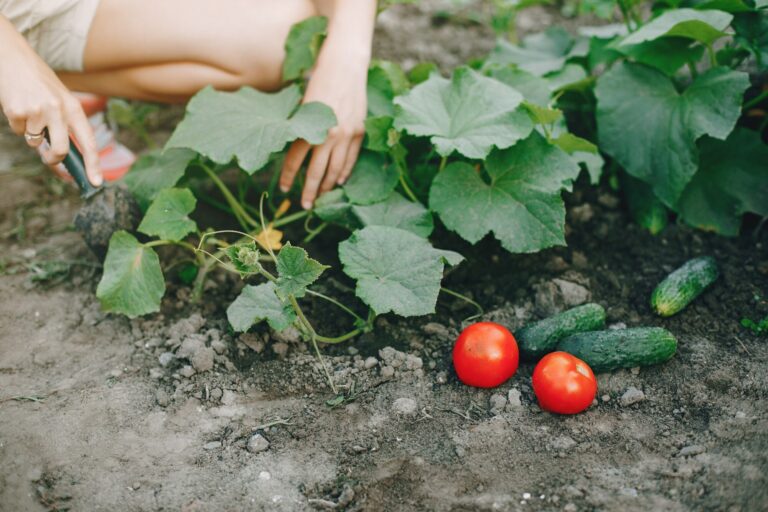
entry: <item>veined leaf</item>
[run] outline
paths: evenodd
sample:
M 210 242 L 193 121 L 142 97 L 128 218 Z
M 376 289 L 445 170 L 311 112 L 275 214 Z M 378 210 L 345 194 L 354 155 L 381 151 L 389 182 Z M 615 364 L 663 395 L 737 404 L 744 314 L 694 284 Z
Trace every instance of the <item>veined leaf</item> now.
M 378 314 L 393 312 L 401 316 L 417 316 L 434 313 L 445 263 L 455 265 L 464 260 L 462 256 L 454 252 L 434 249 L 427 240 L 407 231 L 391 227 L 371 226 L 356 232 L 347 240 L 339 244 L 339 256 L 346 274 L 357 280 L 356 294 Z
M 651 66 L 671 76 L 675 74 L 680 68 L 690 62 L 698 62 L 706 48 L 689 39 L 680 37 L 665 37 L 635 45 L 619 46 L 618 50 L 637 62 Z
M 483 76 L 471 69 L 466 67 L 455 70 L 451 81 L 436 74 L 404 95 L 395 98 L 395 103 L 398 107 L 394 125 L 398 130 L 404 130 L 413 135 L 430 137 L 439 155 L 447 156 L 456 151 L 469 158 L 484 159 L 493 147 L 506 148 L 530 133 L 533 126 L 526 112 L 520 107 L 523 97 L 519 92 L 496 80 Z
M 96 294 L 104 311 L 123 314 L 131 318 L 159 311 L 161 300 L 165 292 L 165 283 L 157 254 L 151 249 L 141 244 L 130 234 L 124 231 L 118 231 L 112 235 L 104 264 L 104 272 L 97 288 Z
M 281 331 L 290 326 L 296 319 L 295 311 L 287 304 L 280 300 L 276 293 L 276 286 L 272 281 L 255 286 L 251 285 L 245 286 L 240 294 L 227 310 L 227 317 L 235 332 L 245 332 L 259 322 L 266 320 L 273 329 Z
M 182 239 L 188 234 L 197 230 L 196 224 L 187 216 L 196 208 L 196 199 L 189 189 L 170 188 L 160 191 L 155 199 L 149 207 L 143 219 L 138 228 L 139 231 L 150 236 L 155 236 L 163 240 L 178 241 Z
M 744 128 L 737 128 L 724 142 L 704 136 L 699 144 L 701 155 L 700 168 L 683 193 L 677 208 L 684 221 L 693 226 L 725 235 L 734 236 L 738 234 L 743 214 L 749 212 L 764 216 L 768 215 L 768 145 L 762 142 L 758 133 Z
M 722 11 L 683 8 L 666 11 L 658 17 L 650 21 L 636 31 L 625 38 L 619 45 L 624 46 L 633 45 L 667 36 L 677 36 L 696 40 L 704 44 L 710 44 L 717 39 L 725 35 L 723 31 L 727 28 L 734 17 L 730 14 Z
M 367 90 L 368 110 L 371 116 L 378 117 L 386 116 L 390 117 L 394 116 L 395 111 L 393 101 L 394 97 L 405 92 L 409 86 L 409 82 L 407 77 L 398 64 L 388 61 L 378 60 L 373 62 L 368 72 Z
M 285 42 L 285 58 L 283 64 L 283 80 L 287 82 L 303 78 L 306 72 L 312 69 L 326 35 L 327 23 L 327 18 L 320 16 L 314 16 L 306 19 L 292 26 Z
M 354 204 L 370 204 L 381 201 L 388 197 L 397 185 L 399 177 L 398 171 L 392 163 L 388 162 L 385 157 L 377 153 L 365 152 L 361 153 L 350 177 L 343 187 L 346 194 Z
M 289 295 L 300 298 L 305 296 L 307 287 L 316 281 L 328 267 L 309 257 L 306 251 L 302 248 L 293 246 L 289 242 L 280 251 L 277 257 L 277 263 L 278 279 L 276 285 L 276 291 L 279 297 L 287 299 Z
M 292 85 L 275 94 L 264 93 L 245 87 L 236 92 L 220 92 L 207 87 L 195 95 L 188 104 L 186 116 L 177 127 L 165 148 L 190 148 L 219 164 L 227 164 L 236 159 L 241 168 L 250 174 L 264 167 L 272 153 L 282 150 L 289 142 L 301 138 L 312 144 L 318 144 L 324 141 L 328 130 L 336 124 L 335 116 L 329 107 L 320 103 L 309 103 L 299 106 L 301 93 L 298 85 Z
M 195 152 L 187 149 L 173 149 L 165 151 L 154 151 L 140 157 L 134 164 L 122 180 L 128 189 L 136 199 L 142 211 L 146 211 L 152 201 L 161 190 L 175 186 L 184 175 L 189 164 L 195 157 Z
M 523 70 L 539 76 L 562 69 L 574 44 L 574 40 L 563 27 L 553 26 L 543 32 L 526 36 L 519 46 L 502 39 L 498 40 L 497 45 L 488 58 L 490 63 L 507 64 L 514 64 Z
M 550 82 L 546 79 L 509 65 L 508 66 L 496 67 L 492 68 L 489 72 L 491 77 L 508 85 L 520 92 L 526 101 L 539 105 L 547 105 L 549 103 L 553 89 Z
M 632 175 L 654 186 L 655 194 L 668 206 L 674 206 L 683 190 L 696 171 L 699 161 L 696 140 L 704 134 L 720 139 L 726 138 L 733 128 L 740 114 L 742 96 L 749 84 L 748 74 L 721 67 L 711 69 L 701 75 L 683 92 L 679 94 L 670 79 L 660 72 L 641 65 L 623 63 L 616 66 L 600 78 L 595 92 L 598 101 L 597 116 L 600 147 L 606 153 L 612 156 Z
M 430 191 L 430 208 L 439 214 L 445 225 L 471 243 L 476 243 L 491 231 L 507 250 L 517 253 L 534 252 L 547 247 L 565 244 L 564 236 L 565 210 L 560 191 L 570 188 L 579 171 L 579 165 L 559 148 L 550 144 L 535 131 L 531 136 L 508 149 L 494 151 L 486 161 L 486 169 L 491 181 L 487 184 L 472 166 L 462 162 L 452 163 L 436 177 Z

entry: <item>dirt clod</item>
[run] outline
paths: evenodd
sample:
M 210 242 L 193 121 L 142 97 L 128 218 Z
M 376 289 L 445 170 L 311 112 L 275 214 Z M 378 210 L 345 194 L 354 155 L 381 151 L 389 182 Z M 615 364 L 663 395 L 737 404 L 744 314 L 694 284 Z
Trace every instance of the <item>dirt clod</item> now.
M 247 450 L 252 453 L 259 453 L 265 451 L 269 449 L 270 445 L 269 441 L 263 436 L 258 433 L 250 437 L 247 443 Z
M 623 406 L 629 406 L 645 400 L 646 398 L 645 394 L 640 390 L 634 387 L 629 387 L 623 394 L 620 399 L 620 404 Z

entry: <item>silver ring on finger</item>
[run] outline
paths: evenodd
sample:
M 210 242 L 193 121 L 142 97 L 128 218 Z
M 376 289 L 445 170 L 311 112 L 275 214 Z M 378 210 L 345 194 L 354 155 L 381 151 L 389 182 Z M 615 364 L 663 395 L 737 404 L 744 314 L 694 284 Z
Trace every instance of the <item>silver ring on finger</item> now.
M 28 132 L 27 131 L 24 135 L 25 139 L 28 143 L 34 143 L 41 142 L 44 138 L 44 131 L 39 132 L 41 133 L 36 134 L 32 134 Z

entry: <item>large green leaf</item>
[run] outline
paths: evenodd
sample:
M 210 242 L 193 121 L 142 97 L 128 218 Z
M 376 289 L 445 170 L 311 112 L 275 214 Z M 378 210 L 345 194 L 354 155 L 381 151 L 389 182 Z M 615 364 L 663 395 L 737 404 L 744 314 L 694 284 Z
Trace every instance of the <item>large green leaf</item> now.
M 430 207 L 439 214 L 445 225 L 470 242 L 475 243 L 491 231 L 510 252 L 534 252 L 547 247 L 565 244 L 564 236 L 565 210 L 560 191 L 570 188 L 579 171 L 579 165 L 561 149 L 549 143 L 535 131 L 530 137 L 508 149 L 494 151 L 485 163 L 491 183 L 486 183 L 475 168 L 463 162 L 452 163 L 436 177 L 430 191 Z
M 735 31 L 734 40 L 754 55 L 757 62 L 758 69 L 765 70 L 768 66 L 768 8 L 762 11 L 753 13 L 740 13 L 735 16 L 732 26 Z
M 668 206 L 673 206 L 698 167 L 697 139 L 705 134 L 720 139 L 725 139 L 733 128 L 740 114 L 742 96 L 749 84 L 748 74 L 721 67 L 711 69 L 701 75 L 683 92 L 679 93 L 670 79 L 660 72 L 641 65 L 623 63 L 616 66 L 600 78 L 595 91 L 598 102 L 597 116 L 600 149 L 612 156 L 632 175 L 653 185 L 656 195 Z
M 492 63 L 505 64 L 515 64 L 521 69 L 538 76 L 542 76 L 548 73 L 560 70 L 564 65 L 574 44 L 574 40 L 563 27 L 553 26 L 542 32 L 526 36 L 519 46 L 502 39 L 498 41 L 488 60 Z
M 393 117 L 395 111 L 393 101 L 394 97 L 405 92 L 410 85 L 407 77 L 399 65 L 389 61 L 378 60 L 373 62 L 368 72 L 367 88 L 368 110 L 371 116 L 379 117 L 384 116 Z
M 346 194 L 353 203 L 360 204 L 370 204 L 381 201 L 388 197 L 397 185 L 399 177 L 396 167 L 381 154 L 369 152 L 361 153 L 350 177 L 343 187 Z
M 175 186 L 183 176 L 188 165 L 195 157 L 195 152 L 187 149 L 172 149 L 164 152 L 157 150 L 142 156 L 136 161 L 122 181 L 135 198 L 142 210 L 146 211 L 152 201 L 161 190 Z
M 165 292 L 165 283 L 157 254 L 151 249 L 141 244 L 130 234 L 124 231 L 118 231 L 111 237 L 104 265 L 104 271 L 97 288 L 96 294 L 104 311 L 123 314 L 131 318 L 159 311 L 161 300 Z
M 604 161 L 599 152 L 598 147 L 589 141 L 574 135 L 568 132 L 564 132 L 555 139 L 552 142 L 570 155 L 574 161 L 584 164 L 590 177 L 590 182 L 594 185 L 598 184 L 602 175 Z
M 680 68 L 690 62 L 698 62 L 704 51 L 704 47 L 688 39 L 680 37 L 666 37 L 634 45 L 626 46 L 619 46 L 618 50 L 629 57 L 634 61 L 654 67 L 671 76 Z
M 395 98 L 395 103 L 398 107 L 394 127 L 417 136 L 428 136 L 440 155 L 447 156 L 456 151 L 467 157 L 481 159 L 485 158 L 493 147 L 506 148 L 530 133 L 533 126 L 525 110 L 518 107 L 524 98 L 520 93 L 505 84 L 464 67 L 456 70 L 450 81 L 436 74 L 404 95 Z
M 276 283 L 278 296 L 285 299 L 290 295 L 299 298 L 304 297 L 308 286 L 315 282 L 328 267 L 309 257 L 306 251 L 302 248 L 293 246 L 288 242 L 280 251 L 277 257 L 277 264 L 278 278 Z
M 768 215 L 768 147 L 756 132 L 738 127 L 724 142 L 704 136 L 700 142 L 701 167 L 683 193 L 677 209 L 684 221 L 693 226 L 727 235 L 736 236 L 739 232 L 742 215 L 748 211 L 763 216 Z
M 312 68 L 325 38 L 327 26 L 327 18 L 320 16 L 314 16 L 306 19 L 294 25 L 287 36 L 285 44 L 285 58 L 283 64 L 283 81 L 290 81 L 303 78 L 304 74 Z
M 145 216 L 138 228 L 139 231 L 150 236 L 155 236 L 165 240 L 178 241 L 182 239 L 188 234 L 197 230 L 196 223 L 187 216 L 195 209 L 196 199 L 189 189 L 170 188 L 162 190 L 157 196 L 148 209 Z
M 489 71 L 489 75 L 493 78 L 502 82 L 512 87 L 522 94 L 525 100 L 540 105 L 546 105 L 549 103 L 553 89 L 548 80 L 513 66 L 503 66 L 493 68 Z
M 252 326 L 264 320 L 275 330 L 282 331 L 291 325 L 296 320 L 296 314 L 289 304 L 285 303 L 279 299 L 276 293 L 276 286 L 272 281 L 255 286 L 251 285 L 245 286 L 240 294 L 227 310 L 227 317 L 235 332 L 245 332 Z
M 401 316 L 417 316 L 434 313 L 445 263 L 456 265 L 464 258 L 455 252 L 434 249 L 427 240 L 402 229 L 380 226 L 371 226 L 356 232 L 347 240 L 339 244 L 339 256 L 346 274 L 357 280 L 356 294 L 378 314 L 393 312 Z
M 674 36 L 687 38 L 696 40 L 705 44 L 710 44 L 715 40 L 725 35 L 723 31 L 727 28 L 733 18 L 731 14 L 722 11 L 712 10 L 702 10 L 683 8 L 666 11 L 658 17 L 650 21 L 633 33 L 628 36 L 621 42 L 622 46 L 638 44 L 647 41 L 651 41 L 661 37 Z
M 292 85 L 275 94 L 264 93 L 245 87 L 236 92 L 220 92 L 208 87 L 196 94 L 188 104 L 186 116 L 177 127 L 167 144 L 167 148 L 190 148 L 220 164 L 227 164 L 236 159 L 241 168 L 251 174 L 265 166 L 272 153 L 282 150 L 289 142 L 301 138 L 312 144 L 318 144 L 324 141 L 328 130 L 336 124 L 335 116 L 329 107 L 320 103 L 309 103 L 299 106 L 301 94 L 298 85 Z

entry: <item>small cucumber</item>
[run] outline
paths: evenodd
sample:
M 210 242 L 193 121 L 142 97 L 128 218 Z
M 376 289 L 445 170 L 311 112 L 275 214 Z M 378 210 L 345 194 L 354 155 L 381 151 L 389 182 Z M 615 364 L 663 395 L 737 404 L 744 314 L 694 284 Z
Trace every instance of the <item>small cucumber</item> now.
M 586 362 L 592 369 L 596 373 L 625 368 L 658 364 L 668 360 L 676 353 L 677 341 L 671 333 L 663 328 L 652 327 L 578 333 L 565 338 L 558 344 L 557 349 L 567 352 Z
M 553 351 L 560 340 L 572 334 L 579 332 L 599 330 L 605 327 L 606 312 L 600 304 L 589 303 L 569 310 L 526 326 L 514 333 L 522 357 L 527 360 L 536 360 Z
M 630 213 L 637 224 L 654 235 L 658 234 L 667 226 L 669 217 L 669 212 L 665 205 L 656 197 L 651 186 L 642 181 L 635 178 L 626 173 L 622 173 L 621 185 Z
M 651 297 L 651 306 L 656 313 L 663 317 L 669 317 L 679 312 L 703 292 L 705 288 L 712 284 L 720 276 L 716 261 L 711 257 L 699 257 L 689 261 L 666 277 L 654 290 Z

